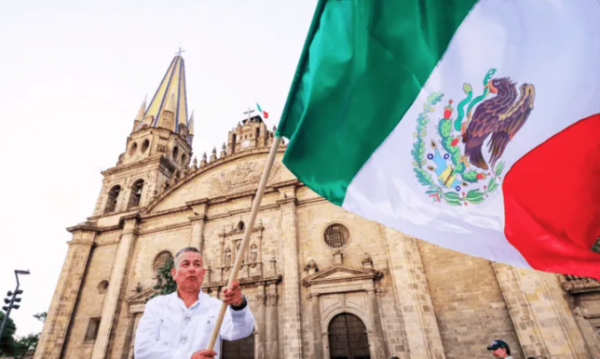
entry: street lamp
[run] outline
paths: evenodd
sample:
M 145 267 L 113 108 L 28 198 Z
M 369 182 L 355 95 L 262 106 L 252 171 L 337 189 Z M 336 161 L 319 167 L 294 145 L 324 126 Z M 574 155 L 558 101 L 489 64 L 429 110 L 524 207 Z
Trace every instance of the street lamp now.
M 6 306 L 1 307 L 5 311 L 5 315 L 3 319 L 2 323 L 0 327 L 0 338 L 1 338 L 6 323 L 9 317 L 11 310 L 14 309 L 16 310 L 20 308 L 20 305 L 15 303 L 21 303 L 21 298 L 16 297 L 24 292 L 19 289 L 20 284 L 19 279 L 19 275 L 28 275 L 31 273 L 27 270 L 15 270 L 15 275 L 17 283 L 14 293 L 10 291 L 6 293 L 8 297 L 4 299 Z

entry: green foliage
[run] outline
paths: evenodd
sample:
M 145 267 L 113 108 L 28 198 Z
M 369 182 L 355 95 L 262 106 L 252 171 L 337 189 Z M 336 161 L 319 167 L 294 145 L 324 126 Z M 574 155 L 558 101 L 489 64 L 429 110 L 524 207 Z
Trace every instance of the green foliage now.
M 155 294 L 150 298 L 160 295 L 165 295 L 173 293 L 177 290 L 177 286 L 171 275 L 171 271 L 174 267 L 174 261 L 171 257 L 171 259 L 167 260 L 163 266 L 157 270 L 157 277 L 158 275 L 157 284 L 152 288 L 159 292 Z
M 39 340 L 40 334 L 30 334 L 20 338 L 15 344 L 13 354 L 14 358 L 22 358 L 26 355 L 29 350 L 35 350 L 37 346 Z
M 4 330 L 0 339 L 0 353 L 7 355 L 11 355 L 14 351 L 15 343 L 14 335 L 16 331 L 16 326 L 13 320 L 9 317 L 6 323 Z M 5 313 L 0 311 L 0 324 L 4 319 Z

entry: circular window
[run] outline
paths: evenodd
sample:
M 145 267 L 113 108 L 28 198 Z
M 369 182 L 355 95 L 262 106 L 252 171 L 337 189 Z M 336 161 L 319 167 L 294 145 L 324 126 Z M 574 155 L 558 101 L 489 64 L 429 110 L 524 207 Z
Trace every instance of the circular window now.
M 153 266 L 154 271 L 156 271 L 163 267 L 168 260 L 173 258 L 171 252 L 167 251 L 163 251 L 157 255 L 154 261 Z
M 348 243 L 349 237 L 349 233 L 348 229 L 344 226 L 340 224 L 333 224 L 328 227 L 325 231 L 324 236 L 325 243 L 329 246 L 333 248 L 340 248 L 344 246 Z
M 101 282 L 100 282 L 98 286 L 98 292 L 101 294 L 105 293 L 107 291 L 109 283 L 109 282 L 105 280 Z
M 134 143 L 131 148 L 130 151 L 130 155 L 132 155 L 136 152 L 137 148 L 137 143 Z
M 147 139 L 143 142 L 141 150 L 142 152 L 142 153 L 146 151 L 148 149 L 149 145 L 149 140 Z
M 245 229 L 245 225 L 243 221 L 239 221 L 241 222 L 238 222 L 237 227 L 238 231 L 241 231 Z

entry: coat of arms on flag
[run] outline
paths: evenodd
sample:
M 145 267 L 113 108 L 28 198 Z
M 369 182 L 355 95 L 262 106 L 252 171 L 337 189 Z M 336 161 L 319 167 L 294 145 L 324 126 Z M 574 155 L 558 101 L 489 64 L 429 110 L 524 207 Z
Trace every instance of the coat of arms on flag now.
M 500 159 L 509 142 L 526 122 L 533 108 L 535 90 L 533 85 L 523 84 L 518 92 L 515 83 L 508 78 L 492 79 L 497 69 L 489 69 L 483 80 L 484 89 L 482 94 L 474 98 L 472 86 L 467 82 L 463 86 L 465 97 L 454 108 L 452 99 L 448 100 L 440 119 L 435 124 L 435 130 L 429 125 L 431 116 L 436 114 L 436 105 L 441 103 L 444 93 L 436 92 L 429 95 L 418 118 L 412 152 L 414 171 L 419 182 L 428 188 L 426 194 L 438 202 L 444 201 L 450 205 L 456 206 L 480 203 L 499 187 L 505 165 Z M 439 137 L 427 143 L 427 133 L 436 133 Z M 485 145 L 490 153 L 489 166 L 483 155 Z M 488 144 L 483 142 L 489 137 Z M 491 93 L 496 96 L 488 97 Z

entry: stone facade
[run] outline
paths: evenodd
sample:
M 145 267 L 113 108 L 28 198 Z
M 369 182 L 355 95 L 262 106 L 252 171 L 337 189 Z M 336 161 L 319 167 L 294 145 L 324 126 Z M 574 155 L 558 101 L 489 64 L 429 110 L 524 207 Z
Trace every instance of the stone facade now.
M 519 269 L 446 250 L 361 218 L 327 202 L 298 181 L 281 163 L 285 145 L 280 150 L 268 183 L 246 254 L 238 251 L 257 186 L 273 137 L 259 117 L 245 119 L 230 133 L 222 150 L 189 165 L 193 150 L 182 136 L 166 129 L 136 126 L 117 165 L 104 172 L 104 181 L 93 216 L 69 230 L 73 236 L 35 356 L 39 359 L 77 358 L 82 359 L 132 359 L 135 330 L 154 285 L 156 267 L 182 247 L 195 246 L 202 252 L 207 273 L 203 290 L 214 296 L 220 296 L 236 256 L 245 256 L 239 279 L 258 323 L 245 348 L 253 348 L 255 358 L 331 358 L 332 348 L 340 348 L 338 324 L 358 322 L 359 330 L 350 337 L 351 345 L 363 345 L 370 358 L 384 359 L 395 355 L 404 359 L 456 359 L 491 356 L 485 348 L 492 339 L 504 339 L 512 345 L 514 358 L 600 358 L 600 284 L 596 281 Z

